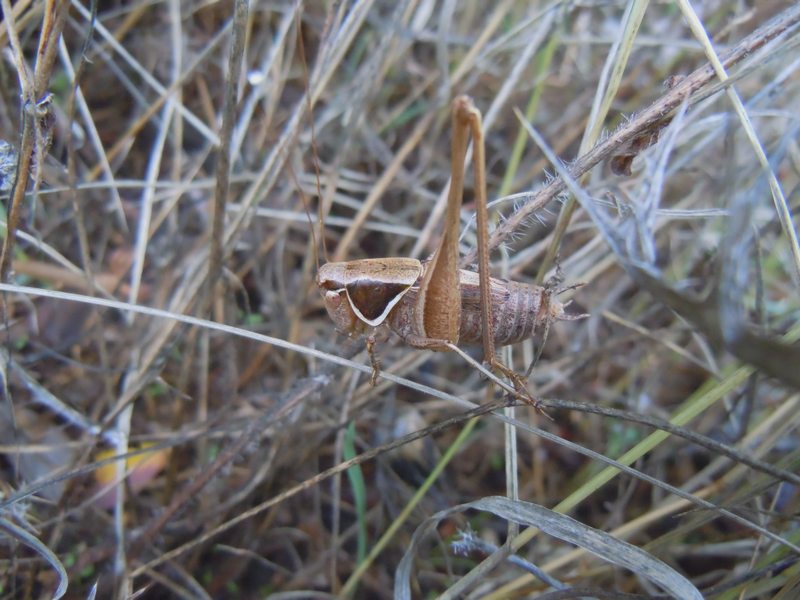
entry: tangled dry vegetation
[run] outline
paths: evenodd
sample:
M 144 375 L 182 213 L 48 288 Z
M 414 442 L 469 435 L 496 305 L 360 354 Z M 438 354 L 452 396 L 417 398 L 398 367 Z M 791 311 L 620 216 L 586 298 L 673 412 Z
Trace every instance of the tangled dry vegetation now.
M 68 597 L 238 598 L 291 597 L 618 597 L 620 593 L 715 598 L 792 597 L 798 589 L 798 408 L 800 384 L 800 254 L 798 250 L 800 58 L 796 2 L 698 2 L 696 15 L 687 2 L 274 2 L 102 2 L 94 19 L 86 1 L 4 2 L 0 135 L 2 146 L 3 231 L 0 596 L 18 598 Z M 511 407 L 464 356 L 410 349 L 390 335 L 377 344 L 384 376 L 371 388 L 364 343 L 335 333 L 314 282 L 317 256 L 303 202 L 327 217 L 315 235 L 337 259 L 428 256 L 437 245 L 450 166 L 448 105 L 457 94 L 470 94 L 485 115 L 495 274 L 532 284 L 563 275 L 572 313 L 591 313 L 581 321 L 552 323 L 529 387 L 546 405 L 546 417 L 526 406 Z M 502 356 L 521 373 L 542 347 L 540 335 Z M 469 188 L 463 214 L 463 261 L 474 261 L 475 232 Z

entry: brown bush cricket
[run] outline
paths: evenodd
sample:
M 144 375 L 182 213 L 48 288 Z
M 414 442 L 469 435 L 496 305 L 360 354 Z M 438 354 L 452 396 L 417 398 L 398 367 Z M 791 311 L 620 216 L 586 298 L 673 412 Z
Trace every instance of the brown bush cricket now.
M 495 347 L 516 343 L 532 335 L 539 326 L 547 328 L 553 320 L 573 320 L 585 316 L 565 314 L 563 303 L 555 299 L 556 290 L 552 287 L 533 286 L 491 277 L 489 273 L 488 214 L 486 193 L 484 141 L 480 113 L 468 96 L 460 96 L 454 100 L 452 110 L 451 184 L 446 211 L 444 234 L 438 247 L 430 259 L 424 262 L 411 258 L 381 258 L 328 263 L 319 267 L 317 281 L 327 310 L 339 331 L 350 336 L 365 335 L 373 369 L 372 384 L 380 373 L 375 351 L 375 330 L 386 325 L 412 347 L 440 351 L 451 350 L 450 344 L 482 344 L 485 362 L 493 369 L 508 377 L 522 398 L 533 405 L 538 405 L 527 391 L 523 377 L 501 363 L 495 356 Z M 478 272 L 459 269 L 459 234 L 466 154 L 470 134 L 472 138 L 478 238 Z

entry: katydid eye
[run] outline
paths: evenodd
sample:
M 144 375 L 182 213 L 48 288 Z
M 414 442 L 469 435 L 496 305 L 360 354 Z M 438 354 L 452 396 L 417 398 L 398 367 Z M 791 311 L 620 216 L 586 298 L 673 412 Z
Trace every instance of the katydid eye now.
M 345 290 L 342 286 L 341 282 L 337 281 L 333 279 L 326 279 L 318 282 L 318 286 L 326 290 L 338 293 Z

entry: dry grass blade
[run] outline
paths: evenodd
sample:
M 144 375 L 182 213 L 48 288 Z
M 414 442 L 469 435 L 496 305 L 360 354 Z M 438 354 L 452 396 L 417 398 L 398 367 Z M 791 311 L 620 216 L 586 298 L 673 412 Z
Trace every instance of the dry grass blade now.
M 398 566 L 394 592 L 396 598 L 407 599 L 412 598 L 410 584 L 413 560 L 423 537 L 435 529 L 441 520 L 456 513 L 471 509 L 485 511 L 527 527 L 539 529 L 544 533 L 578 546 L 611 563 L 627 569 L 655 583 L 675 598 L 690 599 L 702 599 L 703 595 L 687 579 L 661 560 L 634 546 L 564 515 L 531 503 L 510 500 L 502 497 L 488 497 L 461 505 L 439 512 L 423 522 L 415 532 L 407 551 Z M 443 597 L 452 598 L 459 597 L 463 590 L 450 590 Z
M 69 579 L 67 572 L 63 565 L 56 555 L 40 540 L 25 529 L 9 521 L 4 518 L 0 518 L 0 530 L 3 530 L 10 539 L 13 539 L 29 547 L 45 559 L 57 573 L 58 577 L 58 586 L 52 593 L 53 600 L 57 600 L 65 595 L 68 589 Z
M 469 557 L 427 541 L 403 569 L 419 598 L 468 591 L 487 599 L 548 594 L 691 594 L 687 588 L 663 587 L 562 541 L 488 512 L 454 510 L 477 497 L 521 523 L 569 524 L 569 536 L 599 531 L 606 547 L 657 558 L 706 595 L 791 597 L 792 570 L 800 553 L 793 527 L 798 510 L 800 301 L 792 227 L 797 227 L 800 6 L 787 2 L 513 2 L 375 2 L 371 0 L 246 2 L 3 2 L 0 167 L 2 266 L 0 461 L 0 519 L 34 535 L 28 544 L 0 534 L 0 588 L 7 597 L 47 597 L 67 581 L 74 597 L 393 597 L 397 568 L 420 525 L 437 513 L 442 540 L 472 527 Z M 475 246 L 495 248 L 478 270 L 528 285 L 542 278 L 570 314 L 591 317 L 538 329 L 501 360 L 516 374 L 535 362 L 527 390 L 546 407 L 548 419 L 516 403 L 460 335 L 456 353 L 408 349 L 390 332 L 377 334 L 382 378 L 370 388 L 370 359 L 362 344 L 334 331 L 314 282 L 315 250 L 301 196 L 326 219 L 317 240 L 348 259 L 429 257 L 439 245 L 451 171 L 449 106 L 464 94 L 484 116 L 485 176 L 474 182 L 468 165 L 462 202 L 451 214 L 450 254 L 465 268 L 467 315 L 480 313 Z M 490 212 L 488 241 L 471 223 L 485 181 Z
M 35 66 L 33 73 L 29 72 L 16 30 L 14 13 L 8 0 L 3 0 L 2 5 L 5 22 L 9 25 L 7 29 L 19 80 L 20 94 L 23 101 L 22 112 L 22 128 L 19 157 L 11 193 L 11 200 L 6 232 L 0 256 L 0 282 L 8 279 L 17 231 L 22 213 L 24 199 L 30 177 L 34 174 L 34 188 L 38 189 L 41 179 L 41 168 L 37 166 L 34 171 L 34 164 L 41 165 L 49 145 L 50 131 L 50 96 L 46 93 L 59 40 L 69 4 L 67 0 L 48 0 L 43 7 L 42 29 L 40 33 Z
M 733 104 L 755 154 L 767 177 L 778 217 L 784 234 L 788 239 L 794 262 L 795 280 L 800 283 L 800 246 L 795 228 L 791 220 L 790 211 L 788 204 L 777 178 L 770 165 L 764 149 L 759 141 L 752 122 L 735 88 L 731 86 L 725 90 Z M 702 43 L 707 56 L 718 78 L 723 82 L 727 82 L 729 77 L 714 49 L 710 38 L 696 12 L 686 0 L 679 0 L 679 4 L 696 38 Z
M 226 93 L 224 101 L 216 177 L 213 218 L 211 234 L 211 249 L 209 259 L 208 284 L 205 301 L 201 303 L 201 310 L 213 297 L 213 291 L 220 277 L 225 250 L 223 240 L 224 223 L 230 183 L 231 146 L 237 101 L 238 80 L 242 67 L 248 15 L 248 3 L 244 0 L 236 0 L 235 5 L 235 12 L 232 29 L 232 38 L 227 72 L 228 80 L 225 85 Z

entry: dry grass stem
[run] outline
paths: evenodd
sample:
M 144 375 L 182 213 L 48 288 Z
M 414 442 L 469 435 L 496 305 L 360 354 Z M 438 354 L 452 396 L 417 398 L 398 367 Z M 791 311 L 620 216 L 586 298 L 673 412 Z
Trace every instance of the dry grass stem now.
M 72 597 L 255 598 L 286 595 L 363 598 L 671 595 L 675 597 L 792 597 L 798 558 L 800 335 L 800 247 L 798 243 L 800 6 L 792 2 L 471 2 L 351 1 L 115 2 L 2 0 L 0 113 L 0 326 L 0 589 L 4 598 Z M 502 360 L 517 374 L 534 364 L 526 389 L 546 413 L 509 400 L 517 390 L 479 362 L 494 350 L 460 343 L 449 353 L 409 348 L 389 331 L 376 331 L 377 386 L 364 341 L 336 333 L 314 279 L 322 259 L 428 258 L 440 243 L 451 175 L 451 102 L 468 94 L 482 114 L 486 169 L 473 182 L 472 149 L 465 146 L 464 205 L 449 216 L 461 230 L 449 249 L 464 269 L 477 270 L 477 245 L 490 250 L 482 270 L 525 284 L 541 283 L 578 320 L 549 322 Z M 486 229 L 473 218 L 485 180 L 490 212 Z

